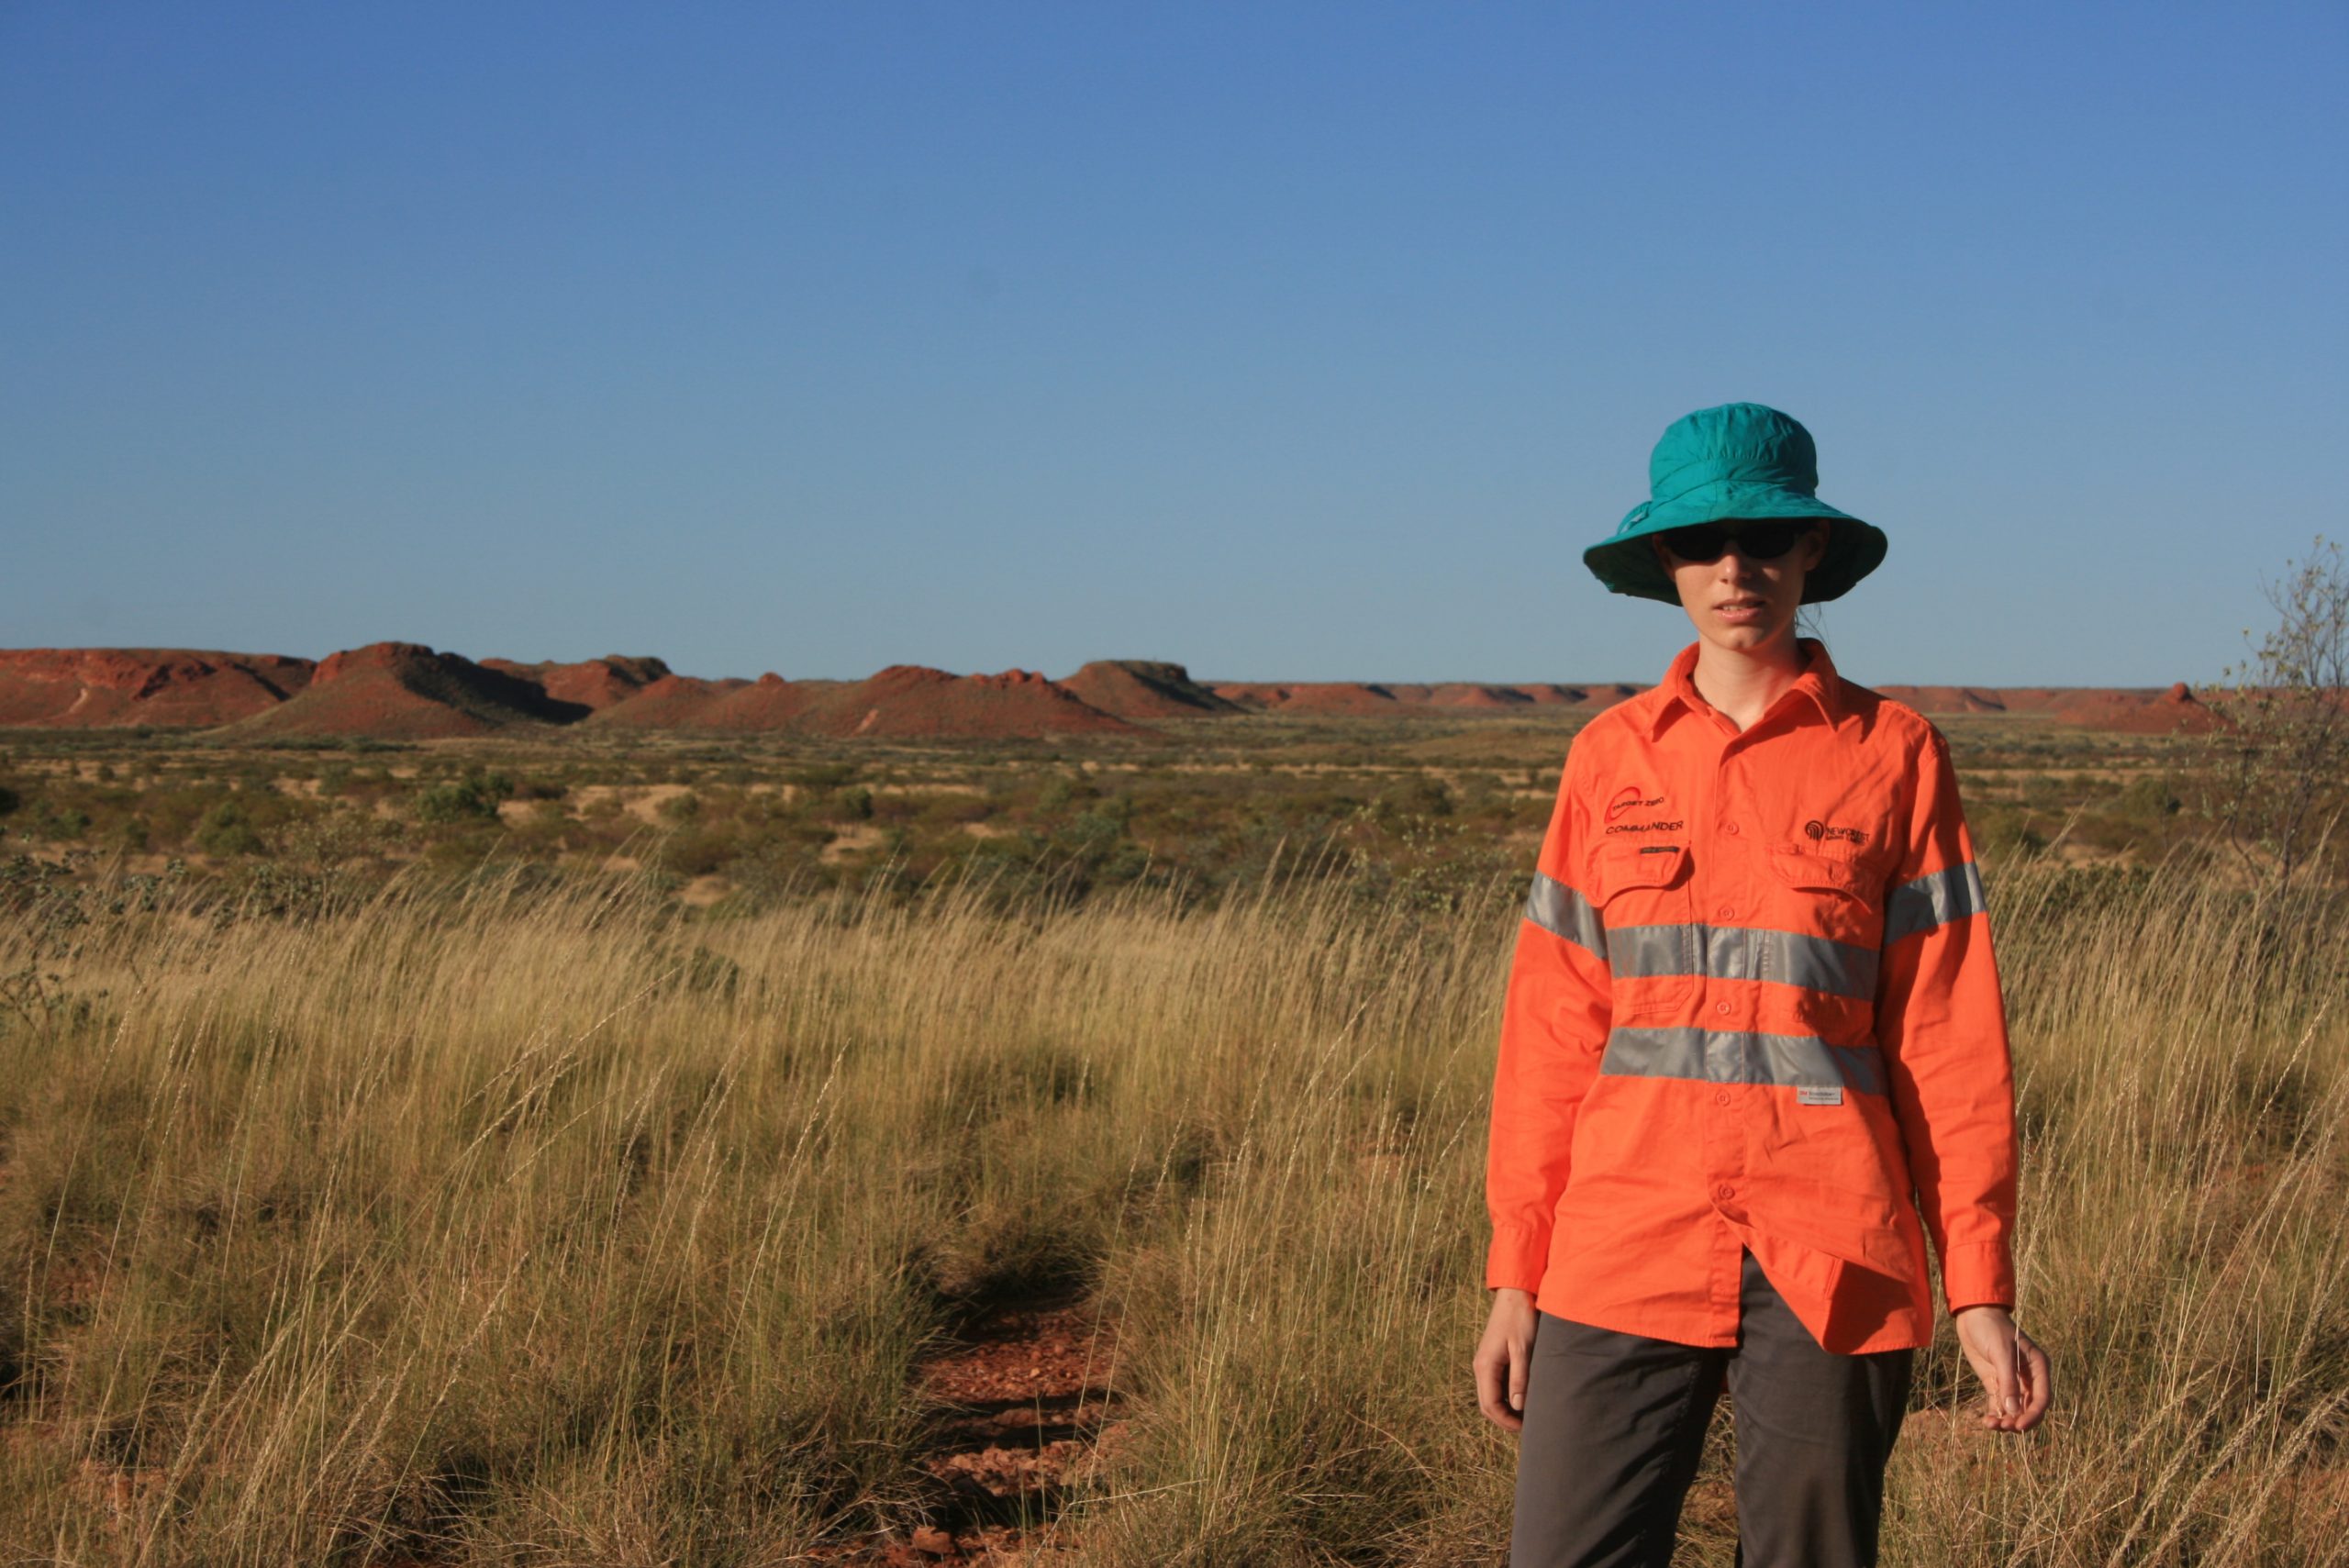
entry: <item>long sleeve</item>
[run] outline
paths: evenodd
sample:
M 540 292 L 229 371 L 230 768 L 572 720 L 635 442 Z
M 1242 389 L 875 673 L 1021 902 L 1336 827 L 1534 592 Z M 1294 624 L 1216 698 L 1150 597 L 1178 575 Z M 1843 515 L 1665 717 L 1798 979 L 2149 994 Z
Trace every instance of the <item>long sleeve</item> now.
M 1593 896 L 1589 833 L 1575 754 L 1570 751 L 1518 936 L 1505 1001 L 1494 1088 L 1486 1184 L 1487 1207 L 1493 1228 L 1486 1284 L 1538 1291 L 1544 1273 L 1557 1201 L 1566 1184 L 1576 1111 L 1599 1065 L 1609 1032 L 1611 983 L 1605 933 Z
M 1984 895 L 1945 740 L 1933 730 L 1917 757 L 1914 799 L 1900 859 L 1887 893 L 1877 1006 L 1877 1032 L 1920 1209 L 1941 1261 L 1945 1302 L 1952 1313 L 1973 1305 L 2012 1306 L 2016 1297 L 2011 1242 L 2016 1200 L 2017 1158 L 2010 1054 Z

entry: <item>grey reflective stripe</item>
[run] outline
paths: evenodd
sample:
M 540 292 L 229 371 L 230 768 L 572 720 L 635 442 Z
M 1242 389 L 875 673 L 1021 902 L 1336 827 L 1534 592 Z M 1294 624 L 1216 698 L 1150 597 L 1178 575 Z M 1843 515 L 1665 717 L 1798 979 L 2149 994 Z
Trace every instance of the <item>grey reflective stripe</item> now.
M 1544 873 L 1536 873 L 1525 908 L 1525 917 L 1551 933 L 1581 947 L 1601 960 L 1609 958 L 1608 932 L 1597 909 L 1579 892 Z
M 1683 925 L 1617 927 L 1609 931 L 1611 961 L 1617 976 L 1634 977 L 1694 973 L 1697 956 L 1699 951 L 1698 928 Z
M 1875 995 L 1878 957 L 1875 950 L 1809 934 L 1763 929 L 1710 927 L 1705 973 L 1715 979 L 1749 979 L 1790 984 L 1827 994 L 1865 1000 Z
M 1687 1028 L 1616 1028 L 1610 1033 L 1599 1070 L 1606 1074 L 1685 1079 L 1721 1084 L 1751 1084 L 1806 1087 L 1842 1087 L 1881 1096 L 1887 1092 L 1883 1059 L 1876 1050 L 1831 1045 L 1817 1037 Z
M 1692 974 L 1717 980 L 1747 980 L 1789 984 L 1840 996 L 1867 1000 L 1875 995 L 1878 961 L 1877 951 L 1814 935 L 1765 929 L 1698 924 L 1617 928 L 1606 934 L 1616 974 L 1633 977 Z
M 1882 940 L 1887 945 L 1898 939 L 1987 910 L 1987 903 L 1977 868 L 1970 860 L 1922 876 L 1892 889 L 1887 898 Z

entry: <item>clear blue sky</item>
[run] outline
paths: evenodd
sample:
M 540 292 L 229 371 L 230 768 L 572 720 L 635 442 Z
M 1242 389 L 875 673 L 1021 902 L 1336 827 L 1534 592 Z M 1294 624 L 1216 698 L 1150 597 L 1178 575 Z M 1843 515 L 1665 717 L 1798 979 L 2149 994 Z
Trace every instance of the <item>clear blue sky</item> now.
M 2140 684 L 2214 678 L 2263 614 L 2258 578 L 2349 523 L 2349 6 L 1728 5 L 72 4 L 4 0 L 0 19 L 0 644 L 178 645 L 311 654 L 390 637 L 521 659 L 647 651 L 690 673 L 858 676 L 891 662 L 1064 673 L 1091 657 L 1168 657 L 1212 678 L 1652 680 L 1688 631 L 1675 609 L 1607 596 L 1577 558 L 1644 494 L 1649 446 L 1685 410 L 1749 397 L 1804 418 L 1820 442 L 1824 497 L 1889 531 L 1888 562 L 1824 621 L 1842 667 L 1860 680 Z

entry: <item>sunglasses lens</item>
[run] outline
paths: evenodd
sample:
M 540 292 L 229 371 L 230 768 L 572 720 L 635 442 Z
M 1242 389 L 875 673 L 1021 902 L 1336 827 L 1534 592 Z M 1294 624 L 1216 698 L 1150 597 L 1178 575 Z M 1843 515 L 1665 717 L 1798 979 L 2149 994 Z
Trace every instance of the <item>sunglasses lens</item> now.
M 1803 533 L 1806 525 L 1797 521 L 1750 522 L 1733 530 L 1711 523 L 1666 531 L 1662 537 L 1667 548 L 1678 559 L 1694 563 L 1708 563 L 1717 560 L 1731 540 L 1748 560 L 1775 560 L 1787 553 Z
M 1791 549 L 1800 534 L 1800 525 L 1786 520 L 1750 525 L 1735 537 L 1738 546 L 1750 559 L 1771 560 L 1783 556 Z
M 1709 524 L 1669 530 L 1662 537 L 1666 547 L 1676 558 L 1697 563 L 1709 562 L 1720 556 L 1727 536 L 1723 530 Z

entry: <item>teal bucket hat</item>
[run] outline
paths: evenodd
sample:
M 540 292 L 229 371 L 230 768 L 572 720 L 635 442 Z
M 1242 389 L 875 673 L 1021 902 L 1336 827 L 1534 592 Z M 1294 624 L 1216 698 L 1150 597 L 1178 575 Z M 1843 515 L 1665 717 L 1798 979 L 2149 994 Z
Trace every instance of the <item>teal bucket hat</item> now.
M 1677 605 L 1681 601 L 1671 579 L 1656 558 L 1650 537 L 1671 529 L 1723 520 L 1822 518 L 1831 525 L 1826 554 L 1805 579 L 1802 603 L 1836 599 L 1880 563 L 1888 545 L 1883 531 L 1817 499 L 1817 450 L 1810 434 L 1797 419 L 1760 404 L 1735 403 L 1698 410 L 1671 424 L 1654 447 L 1651 460 L 1651 498 L 1631 509 L 1611 537 L 1584 551 L 1586 564 L 1611 592 Z

